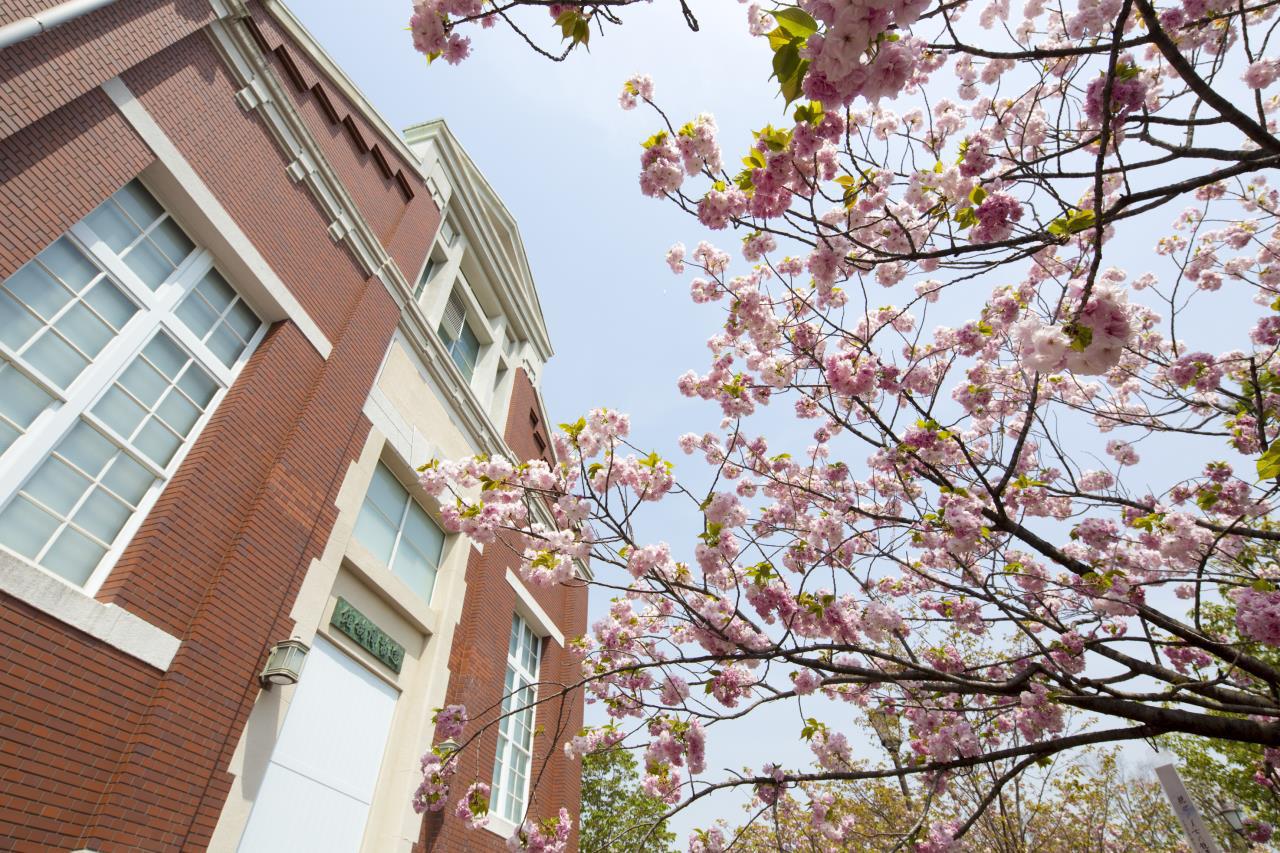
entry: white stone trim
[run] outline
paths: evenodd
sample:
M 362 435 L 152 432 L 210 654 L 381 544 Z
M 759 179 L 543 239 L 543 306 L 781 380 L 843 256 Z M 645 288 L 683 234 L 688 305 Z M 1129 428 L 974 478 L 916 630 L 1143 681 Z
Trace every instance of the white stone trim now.
M 516 610 L 531 626 L 538 635 L 545 637 L 549 637 L 563 648 L 565 640 L 562 632 L 536 600 L 528 589 L 509 568 L 506 572 L 506 580 L 516 593 Z
M 517 338 L 524 338 L 531 344 L 536 354 L 533 360 L 541 364 L 550 359 L 553 353 L 539 298 L 517 223 L 505 205 L 443 120 L 437 119 L 408 127 L 405 131 L 405 138 L 411 150 L 425 163 L 431 163 L 432 173 L 441 172 L 452 190 L 449 208 L 455 226 L 465 235 L 470 232 L 470 249 L 476 256 L 476 262 L 497 284 L 493 289 L 502 311 L 518 331 Z
M 136 98 L 120 77 L 103 82 L 102 88 L 129 123 L 207 220 L 214 231 L 244 265 L 272 305 L 263 307 L 276 309 L 277 319 L 287 318 L 293 322 L 317 351 L 326 359 L 332 350 L 332 345 L 285 284 L 274 272 L 249 239 L 141 103 Z
M 161 671 L 167 671 L 181 644 L 181 640 L 117 605 L 100 602 L 64 581 L 14 555 L 0 550 L 0 591 Z

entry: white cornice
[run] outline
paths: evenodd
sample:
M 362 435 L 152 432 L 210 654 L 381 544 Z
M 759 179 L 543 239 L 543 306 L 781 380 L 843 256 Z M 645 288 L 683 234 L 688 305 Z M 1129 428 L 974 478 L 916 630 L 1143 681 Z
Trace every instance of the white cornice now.
M 411 148 L 419 144 L 434 143 L 447 178 L 454 190 L 448 207 L 460 228 L 471 233 L 470 251 L 477 253 L 498 285 L 494 291 L 503 304 L 504 312 L 534 346 L 542 363 L 549 360 L 553 352 L 539 298 L 518 226 L 515 219 L 443 119 L 436 119 L 411 126 L 405 130 L 405 137 Z M 510 240 L 515 253 L 506 251 L 504 236 Z

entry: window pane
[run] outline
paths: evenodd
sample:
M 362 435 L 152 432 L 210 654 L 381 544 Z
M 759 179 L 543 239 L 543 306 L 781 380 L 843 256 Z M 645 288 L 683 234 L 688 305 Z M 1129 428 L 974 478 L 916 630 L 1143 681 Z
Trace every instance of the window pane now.
M 235 298 L 235 292 L 216 269 L 211 269 L 197 286 L 196 290 L 202 295 L 220 316 Z
M 157 410 L 157 414 L 176 432 L 185 438 L 199 418 L 201 413 L 195 406 L 178 392 L 171 391 Z
M 465 378 L 470 380 L 473 374 L 474 365 L 467 361 L 460 347 L 455 345 L 452 349 L 451 354 L 453 360 Z
M 189 359 L 187 353 L 178 346 L 167 334 L 161 333 L 156 335 L 146 347 L 143 353 L 151 363 L 170 379 L 177 377 L 182 368 Z
M 420 551 L 406 540 L 402 539 L 391 567 L 393 573 L 401 578 L 426 602 L 430 603 L 436 572 L 433 563 Z
M 144 467 L 125 453 L 120 452 L 102 480 L 103 484 L 118 495 L 136 506 L 150 487 L 156 482 L 156 478 Z
M 92 477 L 96 478 L 113 456 L 118 452 L 117 448 L 100 433 L 82 421 L 77 424 L 57 448 L 57 453 L 64 457 L 74 465 Z
M 5 421 L 0 418 L 0 454 L 3 454 L 14 442 L 21 434 L 17 429 L 11 426 Z
M 146 411 L 117 386 L 113 386 L 93 408 L 92 412 L 124 439 L 130 439 L 140 423 L 146 415 Z
M 64 235 L 38 255 L 40 262 L 78 294 L 99 272 L 98 268 L 76 247 Z
M 73 519 L 79 525 L 103 542 L 112 542 L 132 513 L 132 508 L 101 489 L 95 489 L 77 511 Z
M 34 559 L 58 527 L 58 520 L 19 495 L 0 513 L 0 543 L 23 556 Z
M 178 381 L 178 385 L 202 410 L 207 406 L 219 387 L 214 379 L 202 370 L 188 370 Z
M 463 355 L 473 367 L 476 362 L 480 348 L 480 342 L 470 327 L 464 324 L 458 342 L 458 347 L 463 351 Z
M 108 200 L 88 215 L 84 221 L 93 231 L 100 238 L 114 251 L 119 252 L 126 248 L 136 239 L 140 232 L 139 228 L 124 215 L 120 208 Z
M 132 441 L 133 446 L 137 447 L 142 453 L 162 467 L 167 467 L 181 444 L 181 438 L 176 435 L 155 418 L 150 418 Z
M 398 527 L 406 505 L 409 500 L 409 495 L 399 481 L 384 464 L 379 463 L 369 488 L 368 496 L 381 511 Z
M 206 343 L 210 349 L 225 365 L 232 366 L 245 347 L 245 343 L 233 333 L 226 323 L 220 323 Z
M 18 300 L 44 319 L 49 320 L 72 298 L 72 294 L 36 263 L 28 263 L 16 272 L 4 283 L 4 287 Z
M 203 340 L 218 319 L 217 315 L 197 292 L 193 291 L 185 298 L 176 311 L 177 315 L 197 337 Z
M 23 491 L 45 506 L 65 517 L 91 484 L 89 480 L 54 456 L 45 461 L 24 487 Z
M 0 415 L 24 429 L 53 401 L 50 396 L 11 365 L 0 362 Z
M 29 363 L 60 388 L 65 388 L 87 367 L 88 361 L 68 344 L 51 331 L 47 330 L 40 338 L 25 351 L 24 357 Z
M 20 305 L 15 299 L 2 289 L 0 289 L 0 341 L 14 350 L 20 349 L 35 333 L 40 327 L 40 322 L 25 308 Z
M 114 336 L 114 331 L 82 304 L 76 303 L 59 319 L 55 326 L 68 340 L 90 358 L 95 357 Z
M 137 224 L 144 229 L 163 214 L 163 209 L 154 198 L 138 181 L 134 180 L 117 192 L 113 197 L 128 213 Z
M 371 553 L 385 564 L 390 561 L 396 535 L 396 526 L 367 498 L 359 516 L 354 531 L 355 538 L 368 549 Z
M 195 245 L 171 217 L 161 222 L 148 236 L 160 249 L 176 267 L 194 250 Z
M 414 545 L 429 561 L 433 567 L 438 565 L 444 542 L 444 533 L 416 502 L 411 502 L 405 524 L 404 538 Z
M 118 381 L 126 389 L 146 407 L 153 407 L 170 384 L 167 378 L 161 375 L 157 370 L 144 360 L 135 358 Z
M 41 560 L 42 565 L 71 581 L 83 585 L 107 550 L 71 527 L 65 527 L 54 544 Z
M 175 267 L 150 241 L 143 240 L 124 256 L 125 263 L 135 272 L 145 285 L 155 291 L 166 279 Z
M 104 277 L 85 294 L 84 299 L 97 313 L 118 331 L 138 310 L 136 305 L 111 281 Z
M 250 340 L 261 324 L 260 320 L 250 307 L 241 299 L 235 305 L 227 316 L 226 320 L 233 330 L 246 342 Z

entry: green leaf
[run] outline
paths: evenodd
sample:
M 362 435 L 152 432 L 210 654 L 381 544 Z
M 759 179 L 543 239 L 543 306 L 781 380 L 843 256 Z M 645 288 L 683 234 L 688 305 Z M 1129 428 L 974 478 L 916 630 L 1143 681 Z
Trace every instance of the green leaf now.
M 1257 472 L 1260 480 L 1266 480 L 1280 478 L 1280 442 L 1273 442 L 1262 455 L 1257 462 Z
M 825 114 L 821 102 L 810 100 L 808 104 L 797 107 L 792 116 L 797 123 L 802 123 L 806 122 L 815 126 L 821 123 Z
M 814 18 L 799 8 L 789 7 L 771 13 L 778 22 L 780 28 L 790 36 L 794 38 L 806 39 L 818 30 L 818 25 Z
M 971 191 L 969 195 L 969 199 L 975 207 L 981 204 L 987 196 L 987 192 L 982 186 L 975 186 Z
M 959 210 L 955 213 L 953 218 L 962 229 L 970 228 L 978 222 L 975 210 L 972 206 L 968 206 Z
M 768 33 L 768 37 L 770 45 L 770 49 L 776 52 L 777 50 L 793 41 L 793 37 L 780 27 L 778 27 Z
M 789 106 L 793 102 L 801 97 L 802 93 L 802 85 L 805 75 L 810 64 L 809 60 L 802 60 L 794 76 L 786 80 L 781 81 L 781 92 L 785 99 L 785 103 Z
M 793 43 L 789 43 L 775 52 L 772 63 L 775 76 L 783 84 L 794 75 L 801 63 L 801 59 L 797 45 Z
M 1074 211 L 1065 217 L 1061 217 L 1052 221 L 1047 228 L 1048 233 L 1059 238 L 1064 238 L 1081 232 L 1093 227 L 1096 220 L 1095 212 L 1091 209 Z
M 668 135 L 666 131 L 659 131 L 641 143 L 643 148 L 648 149 L 663 144 L 666 140 Z

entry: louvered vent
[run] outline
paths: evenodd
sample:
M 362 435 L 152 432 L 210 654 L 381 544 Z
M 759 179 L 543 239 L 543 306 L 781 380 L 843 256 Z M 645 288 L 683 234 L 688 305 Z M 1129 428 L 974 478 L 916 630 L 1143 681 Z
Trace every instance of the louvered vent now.
M 446 305 L 440 328 L 442 336 L 446 337 L 451 341 L 457 340 L 461 333 L 465 320 L 465 310 L 459 292 L 456 288 L 451 294 Z

